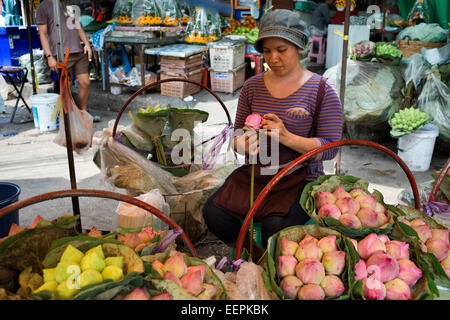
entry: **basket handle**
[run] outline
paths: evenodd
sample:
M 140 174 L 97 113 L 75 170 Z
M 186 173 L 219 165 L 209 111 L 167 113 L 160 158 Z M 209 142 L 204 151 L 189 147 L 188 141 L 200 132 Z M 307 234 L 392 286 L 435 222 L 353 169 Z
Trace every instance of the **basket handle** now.
M 450 157 L 449 157 L 442 170 L 432 189 L 432 191 L 429 198 L 429 202 L 433 202 L 436 196 L 441 184 L 443 181 L 449 168 L 450 168 Z
M 240 259 L 244 239 L 250 222 L 261 204 L 270 191 L 278 182 L 282 178 L 294 168 L 308 160 L 314 156 L 324 151 L 338 147 L 350 145 L 356 145 L 365 146 L 377 149 L 389 155 L 399 164 L 406 174 L 408 178 L 412 188 L 414 196 L 416 209 L 420 209 L 420 198 L 416 182 L 412 173 L 406 164 L 399 156 L 389 149 L 374 142 L 362 140 L 343 140 L 327 144 L 310 151 L 302 155 L 292 162 L 273 177 L 262 191 L 261 191 L 247 214 L 245 219 L 241 227 L 239 235 L 236 244 L 236 253 L 235 260 Z
M 14 203 L 1 209 L 0 210 L 0 219 L 9 214 L 15 211 L 28 206 L 34 204 L 49 200 L 68 197 L 93 197 L 106 198 L 126 202 L 148 211 L 168 224 L 173 229 L 181 232 L 181 236 L 186 244 L 190 249 L 192 254 L 196 257 L 198 257 L 197 253 L 192 243 L 181 227 L 159 210 L 153 206 L 147 203 L 133 197 L 115 192 L 102 190 L 80 189 L 71 189 L 67 190 L 56 191 L 42 194 Z
M 199 86 L 204 89 L 208 91 L 220 104 L 225 112 L 228 120 L 228 125 L 232 125 L 231 118 L 227 108 L 223 102 L 213 91 L 202 84 L 191 80 L 180 78 L 167 78 L 169 79 L 164 79 L 144 86 L 134 93 L 125 103 L 122 107 L 117 116 L 114 125 L 113 129 L 112 136 L 115 136 L 118 124 L 123 113 L 128 106 L 134 99 L 137 96 L 141 93 L 153 87 L 166 82 L 172 82 L 177 81 L 190 83 Z

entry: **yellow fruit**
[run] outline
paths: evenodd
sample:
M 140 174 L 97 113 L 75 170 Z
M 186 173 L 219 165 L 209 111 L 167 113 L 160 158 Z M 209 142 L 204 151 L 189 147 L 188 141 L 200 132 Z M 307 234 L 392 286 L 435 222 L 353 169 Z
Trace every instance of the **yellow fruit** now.
M 69 281 L 64 281 L 57 286 L 55 293 L 56 298 L 64 300 L 68 300 L 72 298 L 72 297 L 80 290 L 76 288 L 76 285 L 73 285 L 69 288 L 67 284 L 68 284 Z
M 43 281 L 46 282 L 52 281 L 56 281 L 55 276 L 55 272 L 56 268 L 46 268 L 48 269 L 43 269 Z
M 82 288 L 89 285 L 99 283 L 103 281 L 103 277 L 102 277 L 101 273 L 96 270 L 92 269 L 90 269 L 83 271 L 80 275 L 78 281 L 80 288 Z
M 59 283 L 65 282 L 70 277 L 74 279 L 81 273 L 80 266 L 76 264 L 69 262 L 59 262 L 55 269 L 55 280 Z
M 49 281 L 44 283 L 44 284 L 34 291 L 34 293 L 37 293 L 45 290 L 49 290 L 50 292 L 54 293 L 58 285 L 58 283 L 57 282 L 53 280 L 54 281 Z
M 84 256 L 80 262 L 80 266 L 82 271 L 88 270 L 89 269 L 93 269 L 98 271 L 101 272 L 105 266 L 106 265 L 104 259 L 103 259 L 95 252 L 93 252 L 89 254 Z
M 69 244 L 66 248 L 62 255 L 60 259 L 60 262 L 72 262 L 76 264 L 79 264 L 84 255 L 81 251 Z
M 104 279 L 110 279 L 117 282 L 123 279 L 123 271 L 122 269 L 118 267 L 113 265 L 109 265 L 104 268 L 102 272 L 102 275 Z
M 95 252 L 101 259 L 105 259 L 102 247 L 103 246 L 99 245 L 97 246 L 92 248 L 87 251 L 86 251 L 85 255 L 89 255 L 90 253 Z

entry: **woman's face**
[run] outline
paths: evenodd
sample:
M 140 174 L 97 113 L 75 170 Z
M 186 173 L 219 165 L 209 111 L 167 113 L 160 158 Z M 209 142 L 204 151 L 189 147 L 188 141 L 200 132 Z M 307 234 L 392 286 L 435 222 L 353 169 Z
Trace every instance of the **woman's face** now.
M 299 48 L 290 42 L 281 38 L 276 37 L 272 37 L 263 40 L 263 53 L 264 59 L 274 73 L 279 76 L 282 76 L 287 74 L 294 70 L 300 63 Z

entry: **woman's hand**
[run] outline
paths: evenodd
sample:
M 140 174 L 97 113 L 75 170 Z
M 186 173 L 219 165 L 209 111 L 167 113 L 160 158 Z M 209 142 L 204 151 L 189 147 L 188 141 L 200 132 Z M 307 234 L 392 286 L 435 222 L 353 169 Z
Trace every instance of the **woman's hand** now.
M 280 144 L 281 143 L 285 145 L 291 134 L 286 128 L 283 122 L 277 115 L 270 113 L 263 115 L 262 128 L 263 129 L 267 130 L 267 135 L 271 137 L 274 133 L 272 131 L 278 130 Z
M 243 129 L 245 131 L 242 135 L 234 137 L 234 149 L 240 154 L 254 156 L 258 154 L 259 150 L 259 138 L 257 132 L 253 129 L 249 128 L 245 126 Z

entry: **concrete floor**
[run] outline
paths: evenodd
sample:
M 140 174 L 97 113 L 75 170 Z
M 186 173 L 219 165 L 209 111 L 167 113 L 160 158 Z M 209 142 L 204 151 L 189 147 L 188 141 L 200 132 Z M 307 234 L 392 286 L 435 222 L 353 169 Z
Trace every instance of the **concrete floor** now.
M 0 112 L 0 181 L 7 181 L 19 185 L 21 189 L 20 200 L 51 191 L 70 189 L 70 181 L 66 149 L 53 143 L 57 131 L 43 132 L 35 129 L 33 122 L 17 123 L 7 123 L 12 111 L 15 100 L 9 99 L 2 115 Z M 404 173 L 394 160 L 378 150 L 354 146 L 342 148 L 341 169 L 343 173 L 367 179 L 371 183 L 371 187 L 380 190 L 385 197 L 387 203 L 395 204 L 400 203 L 399 194 L 404 190 L 411 190 L 409 181 Z M 218 102 L 205 89 L 193 96 L 193 101 L 188 102 L 177 98 L 165 97 L 156 92 L 138 96 L 126 111 L 160 103 L 164 105 L 168 103 L 177 107 L 188 106 L 208 111 L 210 115 L 208 121 L 197 128 L 197 132 L 210 136 L 219 133 L 229 121 L 226 114 Z M 112 230 L 117 226 L 115 210 L 118 203 L 113 200 L 94 198 L 80 198 L 82 229 L 90 229 L 93 225 L 102 230 Z M 92 115 L 101 115 L 101 121 L 94 124 L 94 132 L 101 131 L 108 126 L 109 121 L 114 121 L 120 109 L 131 94 L 114 95 L 103 92 L 99 82 L 93 82 L 88 110 Z M 77 185 L 79 189 L 113 190 L 102 179 L 102 175 L 92 160 L 96 149 L 92 148 L 83 155 L 74 154 Z M 29 226 L 36 216 L 40 215 L 48 219 L 53 219 L 64 214 L 71 214 L 72 209 L 70 198 L 42 202 L 20 210 L 20 225 Z M 449 156 L 435 150 L 429 171 L 423 172 L 414 172 L 414 177 L 418 185 L 431 180 L 430 173 L 435 170 L 440 170 Z M 234 121 L 239 93 L 239 89 L 233 94 L 217 94 L 227 107 L 231 120 Z M 23 105 L 16 114 L 15 122 L 32 119 Z M 335 160 L 324 162 L 326 173 L 333 173 Z M 125 111 L 119 123 L 127 126 L 131 121 Z M 385 141 L 385 146 L 396 152 L 395 141 Z M 49 86 L 40 86 L 39 92 L 46 92 Z

